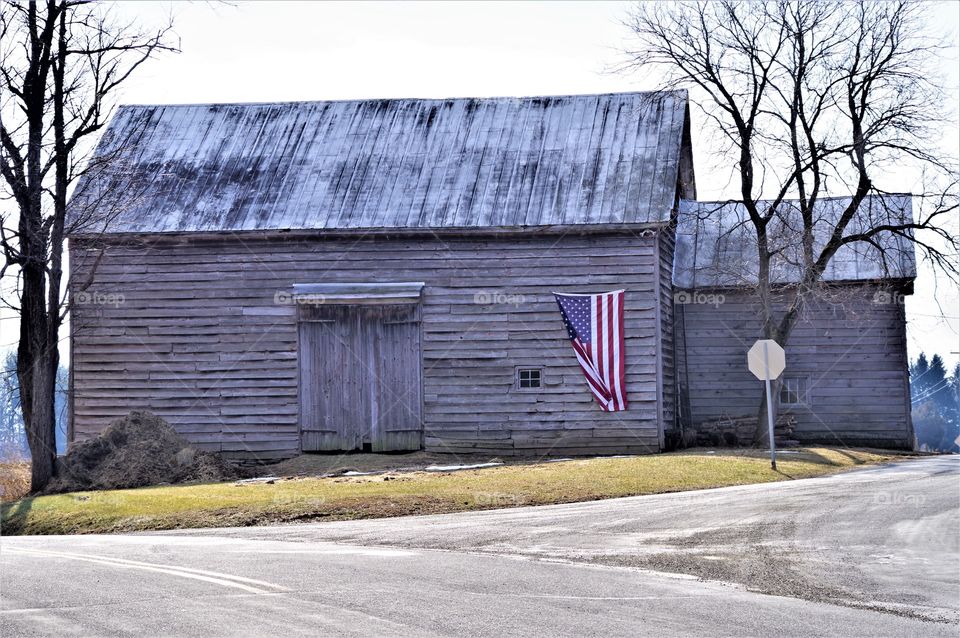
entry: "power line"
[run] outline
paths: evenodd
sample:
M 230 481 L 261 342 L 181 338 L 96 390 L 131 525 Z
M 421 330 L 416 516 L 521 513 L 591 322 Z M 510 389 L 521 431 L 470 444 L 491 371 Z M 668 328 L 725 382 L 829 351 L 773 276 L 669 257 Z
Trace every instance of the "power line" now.
M 946 389 L 950 388 L 952 380 L 952 377 L 946 377 L 930 388 L 926 389 L 923 393 L 912 399 L 910 403 L 917 403 L 926 399 Z
M 941 314 L 934 314 L 922 313 L 907 311 L 907 316 L 918 316 L 936 318 L 946 319 L 951 320 L 960 320 L 960 316 L 947 315 Z

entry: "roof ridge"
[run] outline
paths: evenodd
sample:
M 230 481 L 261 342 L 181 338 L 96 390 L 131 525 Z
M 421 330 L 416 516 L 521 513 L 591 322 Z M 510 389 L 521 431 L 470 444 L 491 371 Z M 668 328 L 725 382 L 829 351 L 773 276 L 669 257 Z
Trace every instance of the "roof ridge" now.
M 681 200 L 681 204 L 692 205 L 705 205 L 742 204 L 742 200 L 731 198 L 732 199 L 696 200 Z M 908 192 L 891 192 L 879 194 L 868 194 L 865 199 L 892 197 L 913 197 L 915 194 Z M 830 196 L 818 196 L 817 200 L 827 200 L 832 201 L 850 199 L 853 195 L 832 195 Z M 782 202 L 797 202 L 800 198 L 784 198 Z M 768 202 L 773 200 L 771 199 L 758 199 L 757 202 Z
M 551 99 L 625 96 L 686 95 L 687 89 L 672 89 L 668 90 L 624 91 L 615 92 L 504 96 L 489 96 L 483 97 L 475 96 L 423 97 L 357 98 L 277 101 L 254 101 L 178 103 L 130 103 L 118 105 L 118 109 L 142 107 L 182 108 L 212 106 L 261 106 L 311 104 L 378 102 L 435 102 L 458 101 L 493 101 Z

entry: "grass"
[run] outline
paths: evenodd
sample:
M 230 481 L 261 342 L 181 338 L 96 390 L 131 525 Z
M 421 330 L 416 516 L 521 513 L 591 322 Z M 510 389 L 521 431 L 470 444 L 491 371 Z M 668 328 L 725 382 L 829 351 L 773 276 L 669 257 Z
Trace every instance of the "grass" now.
M 8 502 L 17 500 L 22 498 L 28 494 L 30 490 L 31 475 L 29 462 L 25 461 L 4 461 L 0 463 L 0 502 Z
M 282 479 L 272 483 L 231 483 L 170 486 L 98 492 L 82 492 L 22 499 L 2 506 L 2 533 L 7 534 L 48 534 L 99 533 L 223 526 L 242 526 L 293 521 L 355 519 L 570 502 L 805 478 L 841 471 L 855 466 L 887 461 L 900 455 L 878 451 L 807 448 L 781 458 L 775 473 L 761 450 L 693 450 L 667 454 L 621 458 L 601 458 L 515 465 L 450 473 L 409 472 L 356 477 Z

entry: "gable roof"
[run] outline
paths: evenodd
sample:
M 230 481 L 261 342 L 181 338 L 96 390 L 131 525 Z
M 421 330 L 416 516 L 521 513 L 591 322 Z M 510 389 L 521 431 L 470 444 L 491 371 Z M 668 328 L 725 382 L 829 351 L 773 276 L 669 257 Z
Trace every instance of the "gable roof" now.
M 674 209 L 687 100 L 685 91 L 670 92 L 485 99 L 407 99 L 251 104 L 120 106 L 96 151 L 103 168 L 80 181 L 72 205 L 72 232 L 128 233 L 292 229 L 422 229 L 549 226 L 564 224 L 644 224 L 668 222 Z
M 757 281 L 757 241 L 754 228 L 743 205 L 736 202 L 695 202 L 683 201 L 679 212 L 673 278 L 675 286 L 687 289 L 755 285 Z M 822 279 L 829 282 L 849 282 L 892 279 L 909 280 L 916 276 L 914 245 L 908 238 L 890 233 L 880 233 L 874 239 L 884 250 L 865 242 L 850 243 L 840 248 L 828 264 Z M 783 251 L 771 259 L 771 276 L 774 283 L 785 284 L 799 281 L 802 250 L 800 240 L 802 225 L 797 201 L 789 200 L 782 203 L 769 229 L 771 247 Z M 886 223 L 898 224 L 912 221 L 912 204 L 910 195 L 870 196 L 862 203 L 858 213 L 847 227 L 846 235 Z M 821 250 L 850 198 L 820 198 L 814 210 L 814 252 Z M 761 208 L 769 206 L 769 202 L 760 202 Z

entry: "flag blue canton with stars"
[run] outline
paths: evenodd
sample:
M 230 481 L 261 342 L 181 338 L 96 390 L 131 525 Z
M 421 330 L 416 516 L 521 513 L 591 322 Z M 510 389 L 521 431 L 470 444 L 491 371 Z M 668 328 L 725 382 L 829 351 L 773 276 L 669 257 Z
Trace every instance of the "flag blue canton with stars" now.
M 557 295 L 557 300 L 562 312 L 562 317 L 570 339 L 573 340 L 578 338 L 585 344 L 590 343 L 592 318 L 591 309 L 591 297 L 586 295 L 582 296 Z

